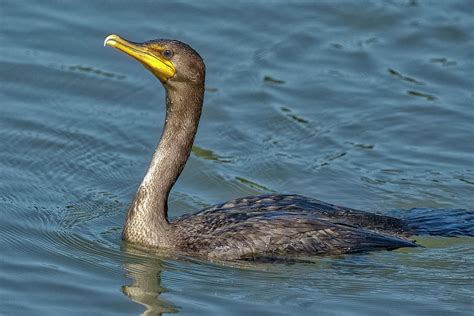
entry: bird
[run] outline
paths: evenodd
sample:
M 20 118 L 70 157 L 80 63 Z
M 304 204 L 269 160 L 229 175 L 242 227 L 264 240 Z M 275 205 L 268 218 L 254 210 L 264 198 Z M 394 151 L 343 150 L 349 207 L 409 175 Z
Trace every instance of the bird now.
M 171 190 L 182 171 L 190 155 L 199 123 L 204 100 L 206 68 L 202 57 L 189 45 L 177 40 L 159 39 L 139 43 L 130 41 L 117 35 L 110 35 L 105 38 L 104 45 L 114 48 L 137 60 L 160 81 L 165 90 L 166 115 L 161 137 L 145 175 L 129 207 L 122 233 L 122 240 L 144 247 L 183 254 L 212 261 L 242 261 L 277 260 L 317 256 L 357 253 L 378 250 L 390 250 L 406 247 L 418 247 L 418 243 L 408 238 L 414 234 L 404 220 L 397 218 L 335 205 L 297 194 L 271 194 L 243 197 L 208 207 L 196 213 L 168 218 L 168 198 Z

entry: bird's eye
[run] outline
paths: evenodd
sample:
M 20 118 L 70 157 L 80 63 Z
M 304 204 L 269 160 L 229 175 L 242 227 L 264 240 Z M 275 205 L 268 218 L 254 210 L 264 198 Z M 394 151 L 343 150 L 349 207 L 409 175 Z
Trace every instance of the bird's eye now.
M 162 53 L 163 57 L 165 57 L 167 59 L 171 58 L 173 56 L 173 52 L 169 49 L 165 49 Z

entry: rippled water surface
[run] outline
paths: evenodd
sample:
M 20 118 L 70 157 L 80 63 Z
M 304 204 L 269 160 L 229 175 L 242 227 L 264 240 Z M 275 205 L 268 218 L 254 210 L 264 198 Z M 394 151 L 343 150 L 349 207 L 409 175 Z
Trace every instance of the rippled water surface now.
M 474 307 L 474 238 L 417 237 L 423 248 L 338 257 L 314 258 L 314 263 L 270 264 L 235 266 L 208 263 L 184 258 L 170 258 L 136 249 L 121 242 L 120 233 L 126 209 L 146 169 L 162 126 L 164 91 L 155 78 L 129 58 L 101 45 L 106 34 L 115 33 L 136 41 L 172 37 L 189 43 L 201 53 L 207 63 L 207 92 L 201 125 L 190 160 L 170 197 L 170 215 L 182 215 L 231 198 L 268 192 L 299 193 L 334 203 L 375 212 L 416 212 L 412 208 L 474 210 L 474 40 L 473 1 L 397 1 L 300 2 L 242 2 L 225 5 L 223 1 L 190 2 L 126 1 L 0 1 L 0 211 L 0 315 L 120 315 L 174 313 L 190 315 L 293 315 L 300 314 L 469 315 Z

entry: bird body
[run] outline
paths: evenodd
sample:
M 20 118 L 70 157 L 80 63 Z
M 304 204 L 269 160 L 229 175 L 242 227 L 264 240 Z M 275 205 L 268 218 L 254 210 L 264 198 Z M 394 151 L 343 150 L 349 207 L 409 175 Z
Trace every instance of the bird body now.
M 409 230 L 400 219 L 335 206 L 299 195 L 262 195 L 241 198 L 207 208 L 198 213 L 175 218 L 170 224 L 178 237 L 176 245 L 178 249 L 203 257 L 228 260 L 241 259 L 252 260 L 261 259 L 349 253 L 381 249 L 395 249 L 401 247 L 412 247 L 417 245 L 403 237 L 409 234 Z
M 170 191 L 185 165 L 190 153 L 198 125 L 204 98 L 205 66 L 199 54 L 186 44 L 173 40 L 156 40 L 143 43 L 134 43 L 115 35 L 110 35 L 105 40 L 104 44 L 115 48 L 138 60 L 160 80 L 166 90 L 166 118 L 161 138 L 146 174 L 130 206 L 122 235 L 124 240 L 145 246 L 181 252 L 213 260 L 249 260 L 349 253 L 382 249 L 392 249 L 418 246 L 407 238 L 411 233 L 403 221 L 399 219 L 337 206 L 299 195 L 264 195 L 241 198 L 207 208 L 195 214 L 186 215 L 169 220 L 167 202 Z

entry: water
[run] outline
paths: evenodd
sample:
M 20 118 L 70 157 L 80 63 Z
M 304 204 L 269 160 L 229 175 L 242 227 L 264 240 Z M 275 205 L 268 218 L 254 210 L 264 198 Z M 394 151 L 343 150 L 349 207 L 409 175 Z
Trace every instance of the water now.
M 141 179 L 159 135 L 163 118 L 163 88 L 140 65 L 114 50 L 102 47 L 103 38 L 112 32 L 136 41 L 172 37 L 189 43 L 201 53 L 207 64 L 207 91 L 202 121 L 191 158 L 170 197 L 170 215 L 181 215 L 234 197 L 271 192 L 299 193 L 346 206 L 384 213 L 415 208 L 474 209 L 474 122 L 473 1 L 414 1 L 296 2 L 290 5 L 278 2 L 224 4 L 220 2 L 122 2 L 4 1 L 0 2 L 0 74 L 1 78 L 0 133 L 0 246 L 0 313 L 7 315 L 100 315 L 180 313 L 186 315 L 278 315 L 301 314 L 470 315 L 474 304 L 474 243 L 472 238 L 418 237 L 425 248 L 316 259 L 312 263 L 225 266 L 182 258 L 169 258 L 135 249 L 120 242 L 120 232 L 127 207 Z

